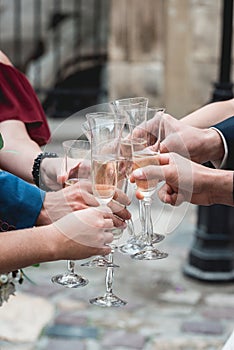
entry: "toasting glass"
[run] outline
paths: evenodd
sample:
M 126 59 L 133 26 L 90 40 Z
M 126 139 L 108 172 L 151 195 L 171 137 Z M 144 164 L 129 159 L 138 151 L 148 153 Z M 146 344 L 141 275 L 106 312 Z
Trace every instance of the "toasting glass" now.
M 137 149 L 146 147 L 147 143 L 147 136 L 145 127 L 147 119 L 148 99 L 144 97 L 134 97 L 130 98 L 115 100 L 110 103 L 111 107 L 115 113 L 120 113 L 125 115 L 130 126 L 130 132 L 129 143 L 131 140 L 133 148 Z M 119 248 L 121 252 L 130 254 L 134 254 L 144 248 L 146 242 L 142 238 L 143 229 L 145 220 L 145 208 L 142 201 L 139 201 L 139 215 L 142 226 L 142 231 L 138 233 L 135 232 L 134 226 L 131 220 L 128 223 L 128 230 L 130 237 L 128 241 Z M 157 243 L 164 239 L 163 235 L 152 232 L 154 242 Z M 139 126 L 144 134 L 142 137 L 134 137 L 133 130 L 139 128 Z M 152 227 L 152 219 L 150 223 Z
M 137 180 L 136 183 L 138 191 L 142 192 L 144 199 L 142 200 L 143 208 L 142 212 L 144 217 L 143 223 L 143 229 L 142 238 L 145 242 L 145 246 L 144 249 L 131 256 L 135 259 L 142 260 L 152 260 L 166 258 L 168 254 L 160 251 L 153 246 L 155 234 L 153 231 L 153 228 L 151 216 L 151 210 L 152 196 L 156 189 L 158 183 L 158 179 L 148 179 L 144 180 Z M 159 161 L 158 156 L 160 151 L 161 129 L 161 125 L 164 109 L 147 108 L 148 119 L 154 118 L 156 126 L 153 135 L 150 135 L 150 133 L 146 126 L 136 130 L 138 137 L 142 132 L 148 141 L 149 136 L 153 136 L 155 139 L 154 147 L 143 147 L 137 150 L 135 148 L 133 155 L 133 170 L 147 166 L 152 165 L 159 165 Z
M 93 193 L 95 197 L 100 204 L 100 206 L 105 206 L 110 202 L 114 195 L 117 188 L 118 178 L 118 162 L 120 155 L 120 142 L 123 125 L 123 122 L 117 121 L 114 115 L 105 113 L 101 115 L 96 113 L 87 115 L 90 126 L 91 134 L 91 149 L 92 171 L 92 181 Z M 104 295 L 91 299 L 89 303 L 105 307 L 118 306 L 122 306 L 127 303 L 113 293 L 112 289 L 113 283 L 114 269 L 115 265 L 113 261 L 115 245 L 111 243 L 111 253 L 109 254 L 106 272 L 106 291 Z M 121 228 L 114 228 L 112 232 L 115 238 L 119 238 L 122 232 Z
M 70 186 L 80 181 L 79 170 L 79 166 L 80 162 L 90 162 L 89 158 L 90 156 L 90 142 L 83 140 L 68 140 L 63 142 L 63 147 L 65 154 L 64 162 L 65 164 L 65 170 L 67 178 L 65 181 L 65 187 Z M 75 273 L 75 262 L 68 259 L 67 264 L 67 272 L 53 276 L 51 280 L 53 282 L 69 288 L 75 288 L 82 287 L 88 284 L 88 280 L 79 274 Z M 83 172 L 82 176 L 88 176 L 88 173 L 86 174 Z

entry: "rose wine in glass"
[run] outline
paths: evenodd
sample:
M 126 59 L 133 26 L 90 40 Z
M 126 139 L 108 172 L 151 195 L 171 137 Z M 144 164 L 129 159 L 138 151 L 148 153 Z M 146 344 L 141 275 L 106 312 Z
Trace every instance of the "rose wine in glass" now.
M 92 179 L 92 187 L 94 196 L 100 204 L 100 206 L 106 206 L 112 199 L 117 188 L 118 175 L 117 172 L 117 164 L 120 154 L 119 149 L 123 124 L 119 119 L 117 120 L 114 114 L 102 114 L 98 113 L 87 116 L 90 124 L 91 134 L 91 141 Z M 114 270 L 115 264 L 113 263 L 114 249 L 113 245 L 111 245 L 111 251 L 108 257 L 105 282 L 106 290 L 103 296 L 100 296 L 90 299 L 90 303 L 98 306 L 107 307 L 116 307 L 125 305 L 127 303 L 113 293 L 113 286 Z M 113 235 L 120 234 L 117 227 L 113 227 Z
M 71 186 L 79 182 L 79 174 L 78 170 L 73 170 L 77 169 L 77 163 L 86 158 L 90 149 L 90 145 L 88 141 L 82 140 L 68 140 L 63 142 L 63 146 L 65 154 L 65 170 L 68 177 L 65 181 L 64 186 L 65 187 Z M 67 272 L 56 275 L 51 278 L 52 282 L 56 283 L 69 288 L 76 288 L 85 286 L 90 282 L 85 278 L 79 274 L 75 273 L 75 262 L 71 260 L 67 260 Z M 69 168 L 71 163 L 76 166 L 72 169 Z M 70 179 L 69 176 L 70 174 L 72 174 Z

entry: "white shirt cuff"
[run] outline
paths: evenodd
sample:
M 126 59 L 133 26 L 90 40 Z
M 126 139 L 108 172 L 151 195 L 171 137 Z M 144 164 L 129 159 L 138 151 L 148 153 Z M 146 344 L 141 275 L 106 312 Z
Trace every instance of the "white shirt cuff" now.
M 214 127 L 212 127 L 210 128 L 216 130 L 219 134 L 222 140 L 224 149 L 224 155 L 222 160 L 220 161 L 212 161 L 212 165 L 213 164 L 215 168 L 223 168 L 225 166 L 228 154 L 228 148 L 227 143 L 225 138 L 220 130 Z

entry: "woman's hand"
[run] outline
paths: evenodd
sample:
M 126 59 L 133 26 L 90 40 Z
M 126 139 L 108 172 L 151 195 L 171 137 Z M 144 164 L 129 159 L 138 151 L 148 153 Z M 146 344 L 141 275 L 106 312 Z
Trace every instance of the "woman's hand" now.
M 74 211 L 85 209 L 91 207 L 98 207 L 99 203 L 98 202 L 93 195 L 91 182 L 88 180 L 81 180 L 73 185 L 58 191 L 46 193 L 45 199 L 40 213 L 36 225 L 38 226 L 52 223 L 53 222 Z M 123 221 L 130 219 L 131 215 L 125 206 L 130 204 L 129 198 L 121 191 L 117 190 L 115 194 L 114 199 L 109 203 L 109 207 L 110 207 L 113 213 L 113 218 L 115 226 L 121 226 L 123 223 Z
M 105 246 L 113 241 L 113 235 L 111 230 L 114 226 L 112 218 L 113 215 L 110 209 L 106 208 L 89 208 L 84 210 L 71 213 L 51 225 L 56 229 L 55 242 L 56 242 L 55 249 L 56 259 L 71 259 L 73 260 L 86 258 L 92 255 L 101 254 L 106 254 L 110 252 L 110 249 Z

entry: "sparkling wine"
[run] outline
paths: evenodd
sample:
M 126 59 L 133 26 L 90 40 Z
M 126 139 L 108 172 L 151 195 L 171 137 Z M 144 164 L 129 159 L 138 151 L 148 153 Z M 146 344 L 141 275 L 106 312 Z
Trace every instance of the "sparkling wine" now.
M 142 168 L 146 166 L 153 165 L 159 165 L 159 157 L 158 153 L 152 151 L 147 149 L 143 151 L 139 152 L 135 152 L 133 158 L 133 170 L 135 170 L 138 168 Z M 157 185 L 158 181 L 157 179 L 151 179 L 147 180 L 136 180 L 136 184 L 139 190 L 143 192 L 149 192 L 155 189 Z
M 132 171 L 133 161 L 133 153 L 137 151 L 139 151 L 145 148 L 146 146 L 146 140 L 141 138 L 136 138 L 134 139 L 127 139 L 121 140 L 120 151 L 121 149 L 121 155 L 117 161 L 117 165 L 118 181 L 119 181 L 125 178 L 128 178 Z
M 147 146 L 147 142 L 145 139 L 139 138 L 136 138 L 132 139 L 127 139 L 121 140 L 121 155 L 125 158 L 132 158 L 132 156 L 133 152 L 137 152 L 142 150 Z
M 101 158 L 97 159 L 93 159 L 92 169 L 93 173 L 92 172 L 93 180 L 93 192 L 96 197 L 103 203 L 108 203 L 113 196 L 116 188 L 117 181 L 116 162 L 112 159 L 108 159 L 103 157 L 103 159 Z

